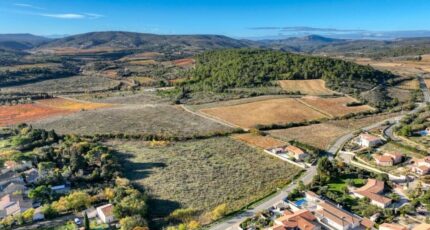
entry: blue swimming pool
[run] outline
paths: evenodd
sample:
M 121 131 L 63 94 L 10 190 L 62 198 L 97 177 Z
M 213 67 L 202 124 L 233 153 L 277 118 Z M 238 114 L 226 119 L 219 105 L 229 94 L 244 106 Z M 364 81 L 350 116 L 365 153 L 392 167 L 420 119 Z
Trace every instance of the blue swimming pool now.
M 300 207 L 304 204 L 306 203 L 306 199 L 302 199 L 295 201 L 294 204 L 299 207 Z
M 417 133 L 422 136 L 424 136 L 428 135 L 428 131 L 426 130 L 420 130 L 422 131 L 418 131 Z

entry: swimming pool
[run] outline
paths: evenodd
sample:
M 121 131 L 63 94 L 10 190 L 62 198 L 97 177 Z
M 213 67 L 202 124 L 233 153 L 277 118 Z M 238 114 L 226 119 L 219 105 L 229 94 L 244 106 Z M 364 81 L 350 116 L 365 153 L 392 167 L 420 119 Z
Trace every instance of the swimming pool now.
M 303 206 L 306 202 L 306 199 L 301 199 L 296 201 L 295 200 L 294 204 L 299 207 Z
M 419 134 L 420 136 L 424 136 L 428 135 L 428 131 L 426 130 L 422 130 L 415 133 Z

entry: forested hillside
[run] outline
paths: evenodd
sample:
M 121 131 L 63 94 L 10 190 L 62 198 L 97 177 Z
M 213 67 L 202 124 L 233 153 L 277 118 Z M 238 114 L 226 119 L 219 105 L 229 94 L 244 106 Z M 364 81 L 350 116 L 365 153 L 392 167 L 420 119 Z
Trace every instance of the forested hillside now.
M 208 51 L 196 57 L 196 67 L 184 74 L 190 79 L 184 84 L 194 91 L 202 91 L 225 92 L 230 89 L 239 88 L 244 88 L 273 85 L 275 80 L 300 79 L 322 79 L 326 81 L 327 86 L 335 90 L 347 93 L 357 93 L 369 90 L 377 85 L 382 84 L 395 77 L 393 74 L 376 70 L 369 66 L 364 66 L 340 60 L 322 57 L 307 56 L 278 51 L 259 49 L 229 49 L 225 50 Z

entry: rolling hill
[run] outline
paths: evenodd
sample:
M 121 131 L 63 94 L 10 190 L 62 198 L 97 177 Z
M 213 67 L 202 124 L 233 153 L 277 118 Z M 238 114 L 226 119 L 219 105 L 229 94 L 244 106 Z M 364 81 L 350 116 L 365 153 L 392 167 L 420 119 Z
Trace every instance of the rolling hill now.
M 220 35 L 161 35 L 141 33 L 125 32 L 117 32 L 94 32 L 76 35 L 54 40 L 37 48 L 40 49 L 48 49 L 69 48 L 86 50 L 84 49 L 131 49 L 154 50 L 154 51 L 163 50 L 167 48 L 174 49 L 190 49 L 201 50 L 223 48 L 237 48 L 251 46 L 253 42 L 243 40 L 239 40 Z
M 51 39 L 43 37 L 30 34 L 0 34 L 0 49 L 7 50 L 16 51 L 20 51 L 34 48 L 35 47 L 45 43 L 51 40 Z

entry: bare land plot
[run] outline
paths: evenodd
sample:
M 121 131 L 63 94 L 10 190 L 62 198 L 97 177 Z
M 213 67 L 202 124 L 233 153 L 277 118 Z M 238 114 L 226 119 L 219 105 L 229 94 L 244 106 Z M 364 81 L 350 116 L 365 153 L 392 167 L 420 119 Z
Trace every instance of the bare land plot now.
M 2 88 L 2 92 L 22 92 L 45 93 L 58 93 L 79 92 L 100 91 L 110 89 L 116 87 L 120 82 L 109 79 L 101 77 L 81 76 L 73 76 L 71 77 L 56 79 L 47 80 L 35 83 L 26 84 L 18 86 L 6 87 Z
M 239 134 L 232 137 L 235 139 L 241 141 L 253 146 L 265 149 L 278 147 L 286 145 L 287 143 L 283 141 L 281 141 L 270 136 L 266 136 L 251 134 Z
M 336 117 L 342 116 L 353 113 L 357 113 L 372 110 L 373 108 L 367 105 L 353 106 L 347 106 L 347 103 L 353 102 L 357 100 L 350 97 L 342 97 L 324 98 L 312 96 L 306 96 L 298 100 L 315 109 L 331 115 L 331 116 Z
M 313 79 L 311 80 L 280 80 L 279 83 L 282 89 L 283 89 L 289 92 L 295 92 L 300 91 L 301 94 L 312 95 L 331 95 L 336 93 L 325 87 L 325 83 L 323 80 L 319 79 Z
M 215 132 L 226 131 L 230 131 L 230 128 L 189 113 L 175 106 L 163 105 L 123 105 L 110 108 L 86 111 L 84 111 L 59 118 L 48 119 L 34 123 L 34 126 L 47 129 L 53 129 L 62 134 L 72 133 L 79 134 L 116 134 L 120 133 L 133 134 L 154 134 L 166 136 L 191 136 L 200 134 L 207 135 Z
M 269 131 L 269 134 L 276 138 L 285 141 L 297 140 L 304 143 L 323 149 L 328 149 L 331 144 L 338 138 L 348 133 L 366 126 L 375 123 L 382 121 L 391 117 L 398 116 L 397 112 L 392 114 L 387 114 L 371 116 L 363 118 L 356 119 L 338 120 L 332 120 L 319 124 L 283 129 Z
M 73 112 L 69 111 L 45 106 L 36 104 L 18 104 L 20 105 L 6 106 L 0 106 L 0 126 L 5 126 L 17 124 L 25 122 L 35 121 L 36 120 L 46 118 L 52 116 L 63 115 Z
M 229 123 L 235 124 L 241 127 L 250 128 L 260 125 L 267 125 L 284 123 L 295 122 L 302 122 L 308 120 L 314 120 L 327 117 L 325 115 L 307 106 L 295 99 L 291 98 L 281 98 L 279 99 L 272 99 L 247 103 L 243 104 L 229 106 L 217 107 L 199 110 L 200 112 L 223 120 Z
M 168 98 L 164 98 L 157 95 L 156 96 L 156 92 L 146 92 L 144 89 L 139 91 L 130 91 L 108 92 L 104 92 L 85 94 L 73 95 L 71 96 L 77 99 L 94 102 L 100 103 L 123 104 L 132 104 L 149 105 L 162 104 L 166 104 L 170 102 Z
M 413 79 L 409 80 L 403 81 L 398 85 L 397 86 L 398 88 L 408 90 L 415 90 L 419 89 L 419 83 L 418 79 Z
M 228 137 L 220 137 L 201 140 L 172 143 L 170 146 L 159 148 L 149 148 L 141 142 L 114 142 L 110 144 L 120 152 L 125 153 L 127 157 L 120 157 L 125 161 L 124 166 L 125 176 L 141 185 L 154 196 L 155 201 L 151 202 L 153 213 L 163 216 L 180 207 L 185 208 L 194 208 L 206 212 L 221 204 L 226 203 L 230 211 L 236 210 L 255 200 L 264 196 L 287 184 L 292 177 L 296 175 L 300 170 L 296 167 L 272 157 L 245 144 L 234 140 Z
M 370 65 L 377 69 L 384 70 L 388 70 L 394 73 L 398 74 L 402 76 L 416 76 L 416 75 L 430 72 L 430 55 L 422 55 L 422 61 L 404 60 L 379 60 L 379 61 L 368 59 L 358 59 L 354 60 L 359 64 L 366 65 Z
M 48 99 L 36 101 L 34 104 L 21 104 L 10 106 L 0 106 L 0 126 L 12 125 L 24 122 L 34 122 L 42 119 L 46 119 L 51 117 L 55 117 L 60 118 L 63 116 L 83 110 L 91 110 L 101 108 L 106 108 L 112 106 L 108 104 L 93 103 L 89 102 L 80 102 L 59 98 L 55 98 L 53 99 Z

